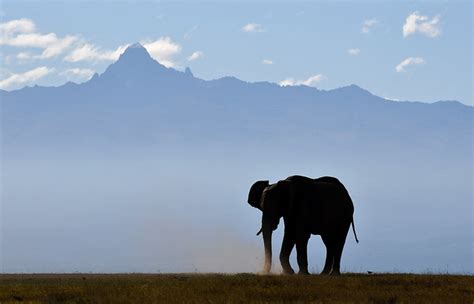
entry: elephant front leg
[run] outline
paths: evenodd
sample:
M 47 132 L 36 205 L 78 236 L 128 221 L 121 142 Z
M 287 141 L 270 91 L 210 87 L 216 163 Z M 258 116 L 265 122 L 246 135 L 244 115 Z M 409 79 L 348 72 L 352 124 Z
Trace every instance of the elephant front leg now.
M 280 262 L 282 266 L 284 275 L 285 274 L 294 274 L 294 271 L 291 266 L 289 260 L 290 255 L 293 248 L 295 244 L 294 238 L 291 234 L 286 228 L 285 230 L 281 250 L 279 258 L 280 258 Z
M 307 246 L 310 235 L 311 234 L 306 234 L 298 236 L 296 242 L 297 256 L 297 260 L 299 267 L 299 274 L 309 275 L 308 267 L 307 252 Z

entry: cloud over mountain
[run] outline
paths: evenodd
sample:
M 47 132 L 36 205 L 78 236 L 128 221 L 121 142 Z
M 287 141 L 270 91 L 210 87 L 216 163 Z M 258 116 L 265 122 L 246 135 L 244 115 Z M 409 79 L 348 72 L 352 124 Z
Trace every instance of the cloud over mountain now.
M 88 43 L 87 43 L 80 46 L 75 49 L 63 59 L 66 61 L 72 62 L 87 61 L 116 61 L 128 46 L 129 45 L 122 45 L 118 47 L 114 50 L 103 50 L 100 48 Z
M 177 64 L 174 61 L 173 57 L 177 54 L 181 52 L 182 47 L 178 44 L 172 41 L 170 37 L 162 37 L 154 41 L 150 40 L 144 41 L 142 43 L 143 45 L 154 59 L 158 60 L 159 62 L 167 67 L 173 67 Z
M 315 86 L 327 77 L 322 74 L 318 74 L 316 75 L 310 76 L 310 77 L 304 80 L 296 80 L 292 78 L 287 78 L 279 82 L 280 86 L 291 86 L 300 85 L 311 86 Z
M 0 45 L 10 46 L 20 48 L 38 48 L 43 50 L 40 54 L 27 56 L 23 53 L 22 59 L 46 59 L 55 57 L 61 54 L 75 42 L 78 40 L 78 37 L 72 35 L 68 35 L 60 39 L 55 33 L 44 34 L 37 32 L 36 26 L 32 20 L 24 18 L 13 20 L 0 24 Z
M 203 57 L 204 55 L 204 53 L 200 51 L 196 51 L 192 53 L 187 59 L 189 61 L 194 61 L 199 59 Z
M 6 78 L 0 81 L 0 89 L 8 89 L 17 88 L 26 84 L 29 84 L 51 73 L 54 70 L 42 65 L 41 67 L 35 68 L 31 70 L 21 73 L 11 74 Z
M 404 72 L 408 66 L 413 65 L 417 65 L 424 64 L 425 62 L 425 60 L 421 57 L 409 57 L 405 59 L 396 66 L 395 69 L 398 72 Z

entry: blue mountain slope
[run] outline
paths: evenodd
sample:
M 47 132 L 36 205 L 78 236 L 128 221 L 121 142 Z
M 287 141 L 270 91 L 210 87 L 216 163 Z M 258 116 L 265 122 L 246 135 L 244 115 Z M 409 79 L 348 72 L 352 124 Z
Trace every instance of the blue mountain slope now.
M 205 138 L 207 133 L 211 138 L 232 138 L 236 140 L 264 136 L 285 137 L 290 131 L 297 140 L 318 132 L 322 137 L 332 138 L 331 134 L 350 134 L 349 138 L 361 141 L 403 141 L 409 144 L 426 137 L 450 141 L 465 140 L 469 132 L 472 115 L 472 107 L 448 101 L 431 104 L 389 101 L 373 95 L 369 92 L 355 85 L 324 91 L 305 86 L 283 87 L 270 83 L 249 83 L 230 77 L 207 81 L 195 78 L 189 70 L 181 72 L 165 67 L 154 60 L 141 45 L 135 44 L 127 49 L 114 64 L 110 65 L 102 75 L 96 75 L 86 83 L 80 84 L 68 83 L 59 87 L 32 87 L 10 92 L 1 92 L 3 111 L 4 138 L 6 142 L 21 141 L 22 136 L 40 136 L 47 142 L 59 135 L 58 129 L 68 130 L 68 137 L 78 134 L 86 135 L 92 138 L 96 136 L 107 136 L 107 128 L 120 133 L 113 125 L 127 123 L 128 134 L 114 134 L 126 140 L 131 136 L 135 140 L 138 134 L 155 133 L 156 131 L 173 129 L 185 136 Z

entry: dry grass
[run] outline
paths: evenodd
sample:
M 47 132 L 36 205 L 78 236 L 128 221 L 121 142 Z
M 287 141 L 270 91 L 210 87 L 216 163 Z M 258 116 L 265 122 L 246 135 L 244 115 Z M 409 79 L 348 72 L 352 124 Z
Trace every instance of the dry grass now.
M 474 276 L 439 275 L 387 274 L 376 275 L 346 274 L 339 277 L 332 277 L 315 275 L 309 276 L 261 276 L 250 274 L 224 275 L 216 274 L 155 274 L 51 274 L 35 275 L 24 274 L 20 275 L 0 275 L 0 303 L 123 303 L 285 303 L 289 302 L 296 303 L 474 303 Z

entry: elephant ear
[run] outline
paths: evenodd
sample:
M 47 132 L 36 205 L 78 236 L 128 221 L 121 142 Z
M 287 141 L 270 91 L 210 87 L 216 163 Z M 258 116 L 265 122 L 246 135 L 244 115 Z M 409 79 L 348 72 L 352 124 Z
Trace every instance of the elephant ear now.
M 261 209 L 260 205 L 262 194 L 265 188 L 269 186 L 269 181 L 267 180 L 261 180 L 263 181 L 258 181 L 253 184 L 250 189 L 248 196 L 248 202 L 252 207 L 256 208 Z
M 294 188 L 291 181 L 286 180 L 282 180 L 277 183 L 279 193 L 280 201 L 281 213 L 283 214 L 287 214 L 292 212 L 293 211 L 295 196 Z

